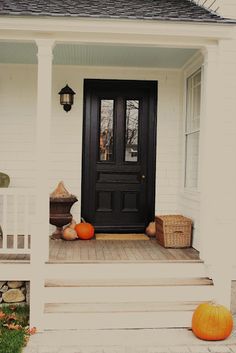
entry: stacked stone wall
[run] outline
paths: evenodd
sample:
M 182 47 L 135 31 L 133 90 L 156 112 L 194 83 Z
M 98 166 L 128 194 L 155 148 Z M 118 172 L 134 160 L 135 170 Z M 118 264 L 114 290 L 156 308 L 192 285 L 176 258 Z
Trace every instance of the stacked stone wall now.
M 0 305 L 9 304 L 29 304 L 30 298 L 30 289 L 29 282 L 27 281 L 0 281 Z

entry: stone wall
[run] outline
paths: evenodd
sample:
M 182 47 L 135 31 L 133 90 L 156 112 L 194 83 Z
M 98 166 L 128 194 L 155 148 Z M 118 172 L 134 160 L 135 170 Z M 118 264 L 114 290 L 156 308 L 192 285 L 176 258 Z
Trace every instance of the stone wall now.
M 0 281 L 0 303 L 3 304 L 15 304 L 24 303 L 29 304 L 30 293 L 30 289 L 29 282 L 25 281 Z

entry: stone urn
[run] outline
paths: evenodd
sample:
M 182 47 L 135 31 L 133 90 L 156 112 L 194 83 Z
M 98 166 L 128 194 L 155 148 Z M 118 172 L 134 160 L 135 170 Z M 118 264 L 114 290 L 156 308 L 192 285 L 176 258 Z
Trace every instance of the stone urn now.
M 70 212 L 70 210 L 73 204 L 78 201 L 76 197 L 75 196 L 71 196 L 71 197 L 58 198 L 54 198 L 50 197 L 50 224 L 54 225 L 57 227 L 56 231 L 52 234 L 52 238 L 57 239 L 61 239 L 62 237 L 63 226 L 67 225 L 68 224 L 72 221 L 72 215 Z
M 68 224 L 72 221 L 72 215 L 70 212 L 71 208 L 74 203 L 78 201 L 76 197 L 76 196 L 69 194 L 67 190 L 65 188 L 63 182 L 60 182 L 57 187 L 55 191 L 50 195 L 50 224 L 54 225 L 57 227 L 56 231 L 52 234 L 52 238 L 55 239 L 60 239 L 62 238 L 63 226 L 67 225 Z

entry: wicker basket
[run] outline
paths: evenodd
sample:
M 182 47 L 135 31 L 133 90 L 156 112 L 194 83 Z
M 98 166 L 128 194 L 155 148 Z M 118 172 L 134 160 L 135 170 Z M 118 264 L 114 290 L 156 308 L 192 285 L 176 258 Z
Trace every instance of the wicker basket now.
M 192 220 L 181 215 L 167 215 L 163 216 L 155 216 L 156 230 L 156 237 L 158 242 L 163 246 L 167 248 L 186 248 L 191 246 L 192 221 Z

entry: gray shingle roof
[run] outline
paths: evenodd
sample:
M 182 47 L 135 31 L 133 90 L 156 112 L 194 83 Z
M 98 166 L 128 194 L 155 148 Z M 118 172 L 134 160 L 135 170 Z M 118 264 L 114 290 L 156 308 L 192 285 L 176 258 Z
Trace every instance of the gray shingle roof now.
M 165 20 L 186 21 L 209 22 L 220 22 L 226 23 L 231 21 L 223 18 L 215 13 L 211 12 L 189 0 L 0 0 L 0 15 L 43 16 L 59 16 L 93 18 L 106 18 L 129 19 Z

